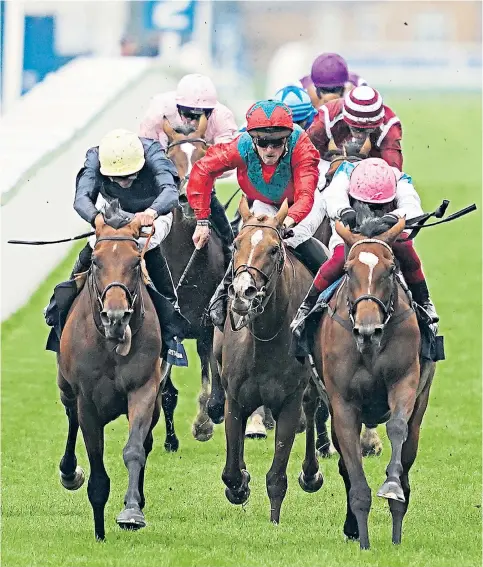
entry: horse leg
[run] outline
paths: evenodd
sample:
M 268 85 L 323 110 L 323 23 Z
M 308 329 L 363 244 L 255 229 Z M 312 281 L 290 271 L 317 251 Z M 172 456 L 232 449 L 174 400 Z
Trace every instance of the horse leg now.
M 264 413 L 265 413 L 263 422 L 266 429 L 269 430 L 273 430 L 275 427 L 275 421 L 271 412 L 270 408 L 264 406 Z
M 198 398 L 199 405 L 198 412 L 192 427 L 192 433 L 195 439 L 202 442 L 210 440 L 213 435 L 213 423 L 207 413 L 207 405 L 210 394 L 210 381 L 209 370 L 210 346 L 205 337 L 198 338 L 196 342 L 198 355 L 201 363 L 201 391 Z
M 156 399 L 153 415 L 151 426 L 151 428 L 144 442 L 145 457 L 147 461 L 148 456 L 152 450 L 153 444 L 153 436 L 152 432 L 157 423 L 159 419 L 160 413 L 160 400 L 158 395 Z M 140 505 L 141 510 L 145 507 L 144 484 L 145 466 L 143 466 L 140 473 L 139 480 L 139 491 L 141 500 Z
M 304 491 L 312 493 L 317 491 L 323 486 L 323 477 L 319 470 L 319 466 L 316 454 L 315 443 L 315 425 L 314 421 L 316 409 L 318 405 L 318 399 L 317 392 L 311 380 L 304 393 L 303 402 L 303 407 L 307 422 L 306 427 L 306 447 L 305 458 L 302 465 L 302 471 L 299 476 L 299 484 Z
M 300 418 L 300 411 L 303 393 L 297 391 L 288 398 L 285 403 L 276 419 L 275 442 L 275 452 L 272 465 L 266 476 L 266 484 L 271 506 L 271 522 L 278 524 L 280 519 L 280 514 L 281 506 L 285 496 L 287 488 L 287 479 L 286 470 L 292 446 L 295 438 L 296 428 Z
M 317 433 L 316 448 L 319 456 L 323 458 L 330 458 L 335 453 L 335 449 L 330 440 L 327 428 L 327 423 L 329 416 L 329 409 L 323 400 L 321 400 L 315 414 L 315 421 Z
M 231 397 L 227 396 L 225 411 L 226 460 L 225 467 L 222 474 L 222 479 L 226 487 L 225 494 L 230 503 L 235 504 L 242 504 L 247 501 L 250 494 L 250 490 L 248 484 L 250 480 L 250 475 L 246 470 L 241 468 L 243 457 L 243 452 L 244 434 L 246 423 L 246 416 L 239 404 Z
M 378 426 L 372 426 L 374 427 L 364 425 L 361 440 L 361 448 L 363 457 L 370 456 L 379 456 L 382 452 L 382 442 L 379 436 L 376 427 Z
M 393 522 L 392 541 L 395 544 L 400 544 L 402 535 L 402 526 L 403 520 L 408 508 L 410 496 L 409 471 L 415 460 L 418 448 L 420 428 L 423 417 L 427 407 L 431 382 L 430 379 L 415 402 L 414 410 L 408 424 L 408 435 L 406 440 L 403 444 L 401 458 L 403 469 L 401 477 L 401 484 L 404 492 L 405 502 L 401 502 L 397 500 L 390 499 L 388 500 Z
M 178 400 L 178 392 L 171 379 L 171 368 L 166 376 L 164 388 L 161 393 L 161 402 L 165 418 L 166 430 L 166 437 L 164 447 L 167 452 L 176 452 L 179 447 L 179 443 L 174 426 L 174 413 Z
M 222 423 L 224 419 L 225 393 L 221 382 L 220 371 L 219 373 L 218 365 L 212 353 L 210 353 L 211 384 L 211 393 L 207 405 L 207 412 L 213 423 L 218 424 Z
M 419 378 L 419 365 L 415 364 L 416 368 L 411 371 L 403 378 L 388 387 L 388 404 L 391 412 L 391 416 L 386 425 L 387 434 L 391 444 L 391 458 L 386 470 L 386 480 L 377 493 L 379 497 L 395 500 L 404 503 L 405 499 L 404 492 L 400 480 L 403 470 L 403 466 L 401 461 L 402 447 L 408 436 L 408 422 L 413 412 L 416 399 L 416 391 Z
M 103 460 L 104 446 L 104 428 L 100 420 L 95 407 L 92 403 L 86 402 L 82 396 L 79 400 L 79 423 L 82 431 L 90 465 L 90 473 L 87 490 L 89 500 L 93 510 L 95 533 L 96 540 L 105 540 L 104 509 L 108 499 L 110 490 L 110 480 L 105 469 Z
M 252 414 L 249 419 L 248 424 L 245 430 L 245 437 L 251 439 L 267 439 L 267 434 L 266 429 L 264 423 L 265 410 L 264 406 L 259 406 Z
M 60 391 L 60 397 L 65 409 L 68 420 L 68 433 L 65 450 L 64 454 L 59 464 L 60 480 L 62 485 L 69 490 L 77 490 L 84 484 L 85 476 L 83 469 L 77 465 L 77 460 L 75 452 L 76 442 L 79 427 L 77 405 L 77 398 L 68 382 L 67 382 L 59 371 L 57 381 Z
M 358 410 L 346 402 L 339 396 L 334 396 L 331 401 L 332 407 L 332 427 L 335 431 L 335 437 L 338 443 L 338 449 L 343 461 L 339 466 L 339 470 L 344 479 L 348 492 L 349 506 L 356 519 L 359 533 L 360 549 L 370 549 L 368 530 L 368 517 L 371 505 L 371 491 L 363 471 L 360 441 L 361 422 Z M 345 479 L 345 469 L 346 470 L 350 487 Z
M 146 439 L 152 428 L 153 421 L 159 384 L 159 374 L 155 374 L 139 389 L 132 391 L 128 394 L 128 407 L 129 435 L 127 443 L 123 451 L 123 460 L 129 474 L 128 488 L 124 500 L 125 509 L 115 518 L 119 526 L 124 529 L 139 529 L 145 527 L 146 523 L 141 507 L 143 501 L 140 491 L 141 472 L 146 463 L 146 453 L 145 449 Z
M 346 537 L 351 540 L 359 540 L 359 531 L 356 517 L 352 511 L 350 504 L 350 499 L 349 495 L 351 486 L 349 476 L 343 459 L 340 453 L 340 449 L 334 428 L 332 428 L 331 432 L 333 444 L 335 448 L 339 453 L 339 460 L 338 465 L 339 473 L 343 480 L 346 491 L 346 499 L 347 503 L 346 514 L 346 519 L 344 525 L 343 532 Z

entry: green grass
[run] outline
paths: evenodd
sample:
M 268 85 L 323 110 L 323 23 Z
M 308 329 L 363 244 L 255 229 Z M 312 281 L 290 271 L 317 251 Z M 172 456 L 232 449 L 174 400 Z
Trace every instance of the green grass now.
M 113 521 L 121 508 L 128 477 L 122 461 L 122 448 L 127 438 L 127 423 L 123 418 L 106 427 L 106 466 L 111 479 L 111 494 L 106 510 L 107 543 L 94 542 L 92 516 L 85 488 L 70 494 L 59 485 L 57 467 L 64 448 L 67 422 L 56 389 L 54 355 L 43 350 L 47 332 L 41 313 L 55 283 L 66 277 L 74 260 L 74 251 L 40 288 L 28 305 L 2 326 L 2 558 L 3 566 L 206 566 L 294 566 L 467 567 L 481 564 L 481 218 L 480 211 L 452 224 L 421 232 L 417 241 L 446 340 L 447 360 L 439 364 L 421 434 L 420 452 L 411 473 L 412 495 L 400 548 L 390 544 L 391 521 L 387 503 L 375 497 L 390 455 L 384 428 L 380 428 L 385 448 L 381 457 L 365 461 L 365 469 L 374 494 L 370 519 L 371 551 L 360 553 L 357 544 L 345 543 L 341 533 L 345 510 L 345 495 L 335 459 L 321 462 L 326 483 L 318 494 L 304 494 L 296 481 L 303 457 L 304 435 L 298 436 L 289 465 L 289 487 L 279 527 L 269 524 L 269 506 L 264 479 L 273 455 L 273 432 L 267 442 L 247 442 L 247 464 L 252 476 L 252 495 L 246 508 L 231 506 L 225 498 L 221 475 L 225 454 L 223 426 L 217 426 L 213 440 L 201 445 L 191 437 L 190 426 L 196 411 L 199 368 L 193 345 L 189 343 L 190 369 L 175 371 L 175 381 L 180 392 L 176 421 L 181 450 L 175 455 L 163 451 L 164 423 L 155 429 L 155 449 L 149 458 L 146 482 L 148 528 L 136 533 L 121 532 Z M 388 97 L 388 103 L 396 109 L 404 123 L 405 170 L 413 177 L 423 197 L 424 209 L 432 209 L 444 198 L 451 199 L 451 211 L 475 201 L 481 206 L 481 100 L 475 96 L 456 101 L 447 96 L 435 101 L 428 98 Z M 78 461 L 89 472 L 82 438 L 78 444 Z M 225 187 L 223 199 L 230 194 L 231 187 Z

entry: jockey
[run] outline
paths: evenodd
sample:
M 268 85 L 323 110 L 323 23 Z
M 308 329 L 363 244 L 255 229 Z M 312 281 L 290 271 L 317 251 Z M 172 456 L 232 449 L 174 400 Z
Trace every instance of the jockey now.
M 341 147 L 343 143 L 352 140 L 359 141 L 361 147 L 369 137 L 371 145 L 368 157 L 379 157 L 385 160 L 390 166 L 402 171 L 403 159 L 401 146 L 402 132 L 401 122 L 391 109 L 383 104 L 383 99 L 379 92 L 369 86 L 358 86 L 347 93 L 344 98 L 338 98 L 330 101 L 321 107 L 308 133 L 312 141 L 318 150 L 323 161 L 327 154 L 330 140 L 333 139 L 337 147 Z M 327 160 L 325 164 L 327 171 L 330 164 Z
M 309 263 L 320 266 L 326 256 L 321 244 L 311 237 L 317 229 L 323 217 L 312 221 L 309 227 L 301 223 L 312 209 L 318 178 L 318 166 L 319 156 L 303 129 L 293 124 L 292 113 L 286 105 L 279 101 L 263 100 L 254 104 L 247 112 L 247 131 L 231 143 L 216 145 L 208 150 L 205 156 L 194 164 L 187 187 L 188 200 L 198 219 L 198 225 L 193 236 L 194 245 L 200 248 L 208 241 L 210 232 L 208 218 L 210 211 L 209 192 L 216 178 L 224 172 L 236 168 L 239 186 L 248 199 L 253 201 L 252 213 L 273 215 L 286 197 L 290 207 L 283 226 L 287 229 L 295 226 L 293 233 L 285 242 L 306 257 Z M 222 329 L 226 316 L 226 291 L 232 279 L 232 269 L 230 265 L 210 304 L 210 315 L 214 324 Z
M 336 172 L 331 183 L 323 192 L 327 214 L 331 220 L 333 232 L 329 244 L 332 256 L 319 270 L 309 291 L 292 324 L 295 334 L 299 335 L 303 327 L 301 324 L 315 305 L 320 294 L 344 274 L 345 250 L 343 239 L 334 231 L 335 219 L 339 219 L 352 229 L 356 227 L 356 212 L 352 206 L 357 201 L 367 203 L 372 210 L 380 215 L 389 227 L 394 225 L 400 217 L 413 218 L 423 214 L 420 199 L 409 176 L 390 166 L 380 158 L 369 158 L 355 163 L 343 162 Z M 401 236 L 405 240 L 396 242 L 392 245 L 395 256 L 399 262 L 402 273 L 415 301 L 426 311 L 433 323 L 439 322 L 439 318 L 430 297 L 420 259 L 413 245 L 413 241 L 408 239 L 408 231 L 403 231 Z
M 312 102 L 315 108 L 319 109 L 324 105 L 330 101 L 339 99 L 343 96 L 347 82 L 349 81 L 349 73 L 347 64 L 344 58 L 335 53 L 323 53 L 315 59 L 312 65 L 310 77 L 305 77 L 301 80 L 302 84 L 308 91 L 311 96 Z
M 77 175 L 74 208 L 83 219 L 95 227 L 95 219 L 106 207 L 110 201 L 117 199 L 122 209 L 127 212 L 132 213 L 141 221 L 143 226 L 155 226 L 155 232 L 150 241 L 144 257 L 147 271 L 155 287 L 172 305 L 176 313 L 181 317 L 176 293 L 169 268 L 160 248 L 160 244 L 169 233 L 172 222 L 172 209 L 178 205 L 178 174 L 172 162 L 166 156 L 159 143 L 148 138 L 140 138 L 134 133 L 127 130 L 119 129 L 110 132 L 101 140 L 100 145 L 87 150 L 84 166 Z M 81 251 L 72 271 L 70 279 L 74 278 L 75 274 L 87 271 L 91 266 L 92 250 L 96 240 L 94 235 Z M 47 308 L 45 314 L 48 324 L 56 324 L 48 316 L 56 306 L 54 297 Z M 139 239 L 139 247 L 143 247 L 145 239 Z
M 310 97 L 305 89 L 295 85 L 287 85 L 275 94 L 274 99 L 283 102 L 291 109 L 292 113 L 293 122 L 305 130 L 309 128 L 312 123 L 317 112 L 313 106 Z
M 141 123 L 139 131 L 140 136 L 157 140 L 165 150 L 168 145 L 168 139 L 163 129 L 163 124 L 165 117 L 174 129 L 181 129 L 188 133 L 197 129 L 201 116 L 205 115 L 207 119 L 207 125 L 205 140 L 209 145 L 232 141 L 238 134 L 238 130 L 233 113 L 229 108 L 219 102 L 215 86 L 209 77 L 199 74 L 188 74 L 181 78 L 176 90 L 156 95 L 152 100 L 146 114 Z M 231 246 L 233 239 L 232 230 L 224 209 L 213 189 L 210 204 L 213 223 L 218 230 L 222 241 L 227 264 L 231 255 Z

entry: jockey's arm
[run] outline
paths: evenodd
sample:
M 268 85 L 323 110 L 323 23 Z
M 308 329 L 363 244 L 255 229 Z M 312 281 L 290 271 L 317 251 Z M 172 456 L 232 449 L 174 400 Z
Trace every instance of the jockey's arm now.
M 294 190 L 294 204 L 289 208 L 288 215 L 296 224 L 303 220 L 309 213 L 313 207 L 315 191 L 317 186 L 319 175 L 318 163 L 319 161 L 319 154 L 304 131 L 300 136 L 293 151 L 291 160 L 293 176 Z
M 398 122 L 391 126 L 387 134 L 382 141 L 380 147 L 381 157 L 392 167 L 396 167 L 401 173 L 403 166 L 403 158 L 401 145 L 402 133 L 402 129 L 401 124 Z
M 320 155 L 319 159 L 327 153 L 328 149 L 329 139 L 326 130 L 323 111 L 319 111 L 317 115 L 315 116 L 314 121 L 307 131 L 309 137 L 315 147 L 318 151 Z
M 215 180 L 225 172 L 232 170 L 243 164 L 242 160 L 237 149 L 237 139 L 229 143 L 217 144 L 209 148 L 205 156 L 196 162 L 191 171 L 187 186 L 187 196 L 189 204 L 194 211 L 198 221 L 209 219 L 210 214 L 210 209 L 211 193 Z
M 332 220 L 338 218 L 340 211 L 346 208 L 350 207 L 349 192 L 349 184 L 350 174 L 354 168 L 354 165 L 348 162 L 343 162 L 337 170 L 330 184 L 324 189 L 323 194 L 328 217 Z
M 411 177 L 407 176 L 406 174 L 402 174 L 397 184 L 396 191 L 396 204 L 397 208 L 391 213 L 398 216 L 405 216 L 407 220 L 424 214 L 422 209 L 420 197 L 413 185 Z
M 219 105 L 216 111 L 216 133 L 214 137 L 214 144 L 225 143 L 231 142 L 239 134 L 238 129 L 233 112 L 223 105 Z
M 101 181 L 100 170 L 100 165 L 98 157 L 98 152 L 97 148 L 92 148 L 87 151 L 84 167 L 77 173 L 76 182 L 76 189 L 74 203 L 74 208 L 79 215 L 85 220 L 91 224 L 93 224 L 95 218 L 99 212 L 95 205 L 99 194 Z
M 158 216 L 167 214 L 179 205 L 179 197 L 178 188 L 179 178 L 178 173 L 172 161 L 166 158 L 165 154 L 161 148 L 159 142 L 155 141 L 150 146 L 146 152 L 145 156 L 146 162 L 145 167 L 149 168 L 153 175 L 155 190 L 157 196 L 154 200 L 150 208 L 156 212 Z

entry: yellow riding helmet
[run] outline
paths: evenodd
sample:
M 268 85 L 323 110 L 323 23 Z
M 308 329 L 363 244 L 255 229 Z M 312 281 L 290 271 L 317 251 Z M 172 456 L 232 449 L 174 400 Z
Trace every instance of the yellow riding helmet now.
M 100 171 L 102 175 L 115 177 L 131 175 L 141 170 L 145 163 L 144 149 L 141 141 L 135 133 L 124 129 L 117 129 L 109 132 L 101 141 L 99 147 Z

